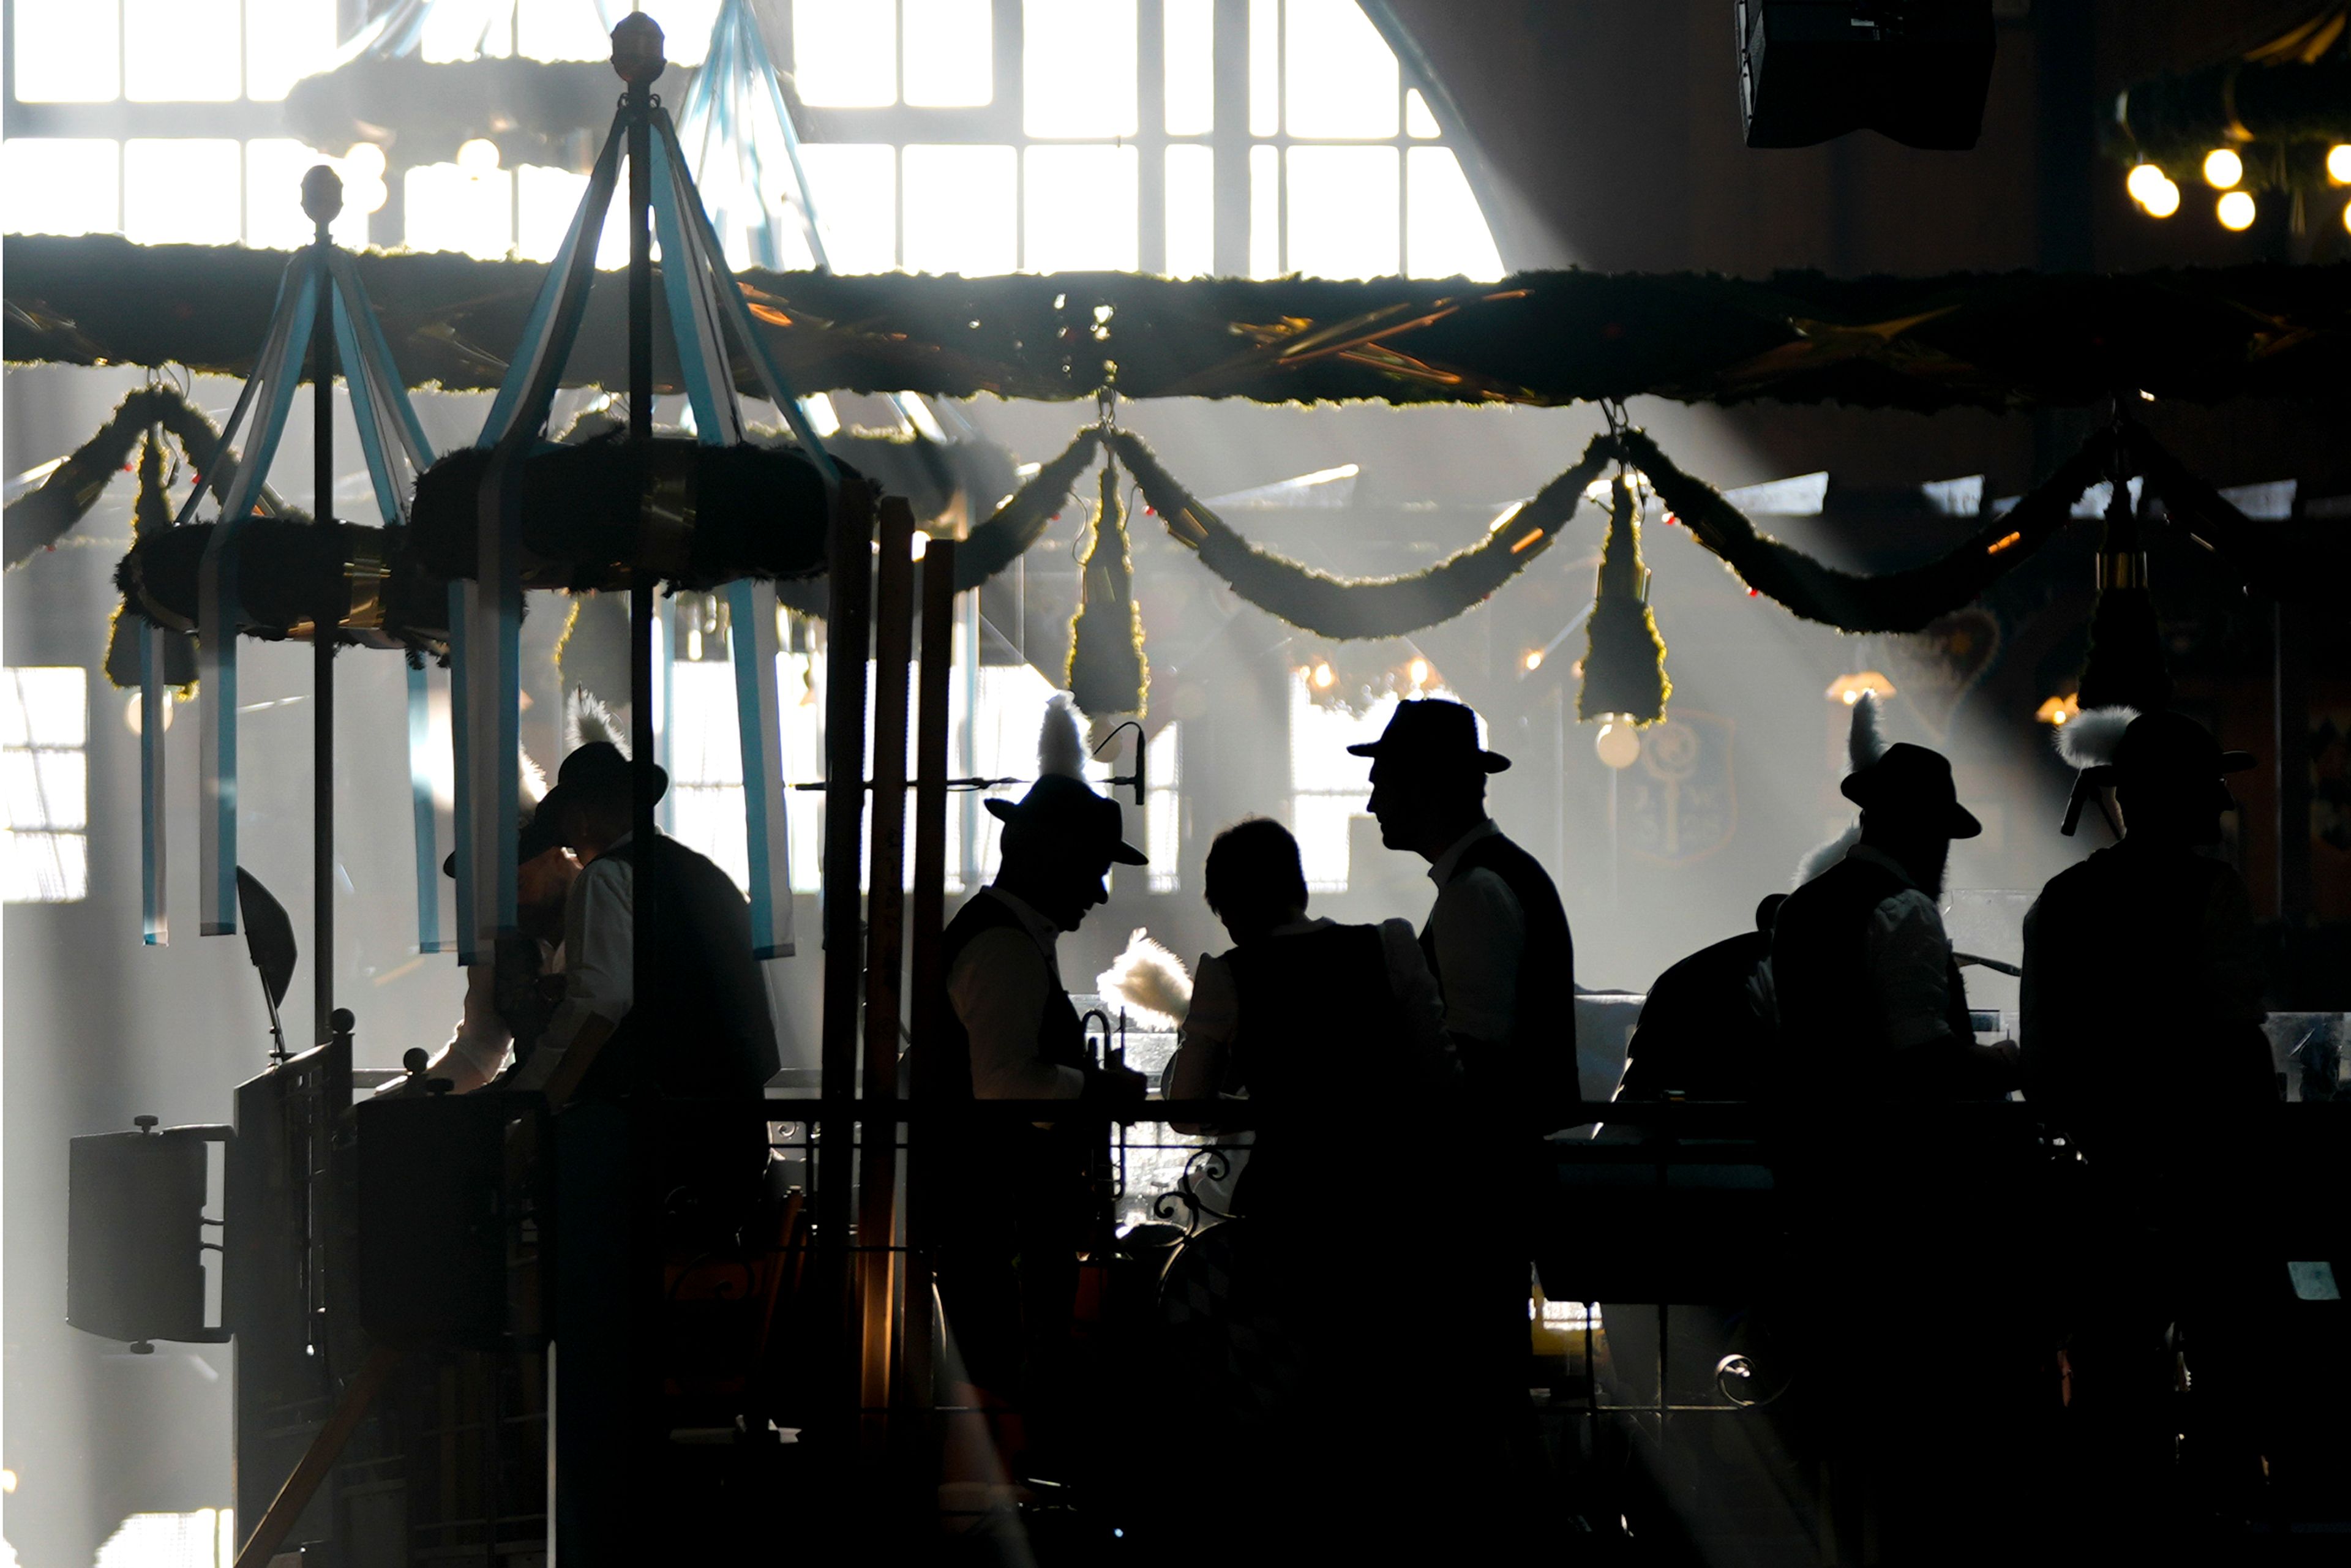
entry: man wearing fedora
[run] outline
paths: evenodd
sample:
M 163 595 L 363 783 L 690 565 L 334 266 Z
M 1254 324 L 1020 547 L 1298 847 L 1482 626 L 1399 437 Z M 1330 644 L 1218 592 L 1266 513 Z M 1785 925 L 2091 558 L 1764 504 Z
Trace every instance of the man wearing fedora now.
M 2219 1453 L 2252 1473 L 2252 1415 L 2277 1343 L 2262 1319 L 2260 1285 L 2276 1266 L 2246 1248 L 2246 1218 L 2279 1197 L 2262 1191 L 2257 1109 L 2276 1100 L 2255 929 L 2242 881 L 2228 863 L 2202 852 L 2220 841 L 2220 815 L 2236 805 L 2221 779 L 2254 765 L 2249 753 L 2223 751 L 2202 727 L 2178 713 L 2154 712 L 2131 718 L 2104 757 L 2085 756 L 2079 789 L 2112 787 L 2124 836 L 2048 882 L 2025 920 L 2021 1034 L 2030 1101 L 2085 1156 L 2088 1187 L 2067 1229 L 2076 1289 L 2069 1306 L 2067 1423 L 2082 1459 L 2081 1497 L 2102 1531 L 2113 1518 L 2138 1519 L 2158 1532 L 2176 1501 L 2158 1479 L 2172 1473 L 2178 1354 L 2192 1373 L 2203 1464 Z
M 1840 790 L 1861 809 L 1860 839 L 1839 862 L 1791 894 L 1774 922 L 1771 952 L 1783 1092 L 1815 1102 L 1872 1103 L 1889 1100 L 2000 1097 L 2013 1079 L 2012 1059 L 2004 1049 L 1975 1045 L 1960 974 L 1938 907 L 1950 841 L 1978 836 L 1981 824 L 1958 800 L 1949 761 L 1937 751 L 1899 742 L 1844 779 Z
M 1401 702 L 1378 740 L 1347 748 L 1372 760 L 1369 808 L 1386 847 L 1420 855 L 1437 891 L 1420 939 L 1442 998 L 1444 1038 L 1461 1065 L 1460 1103 L 1439 1110 L 1440 1181 L 1459 1212 L 1430 1269 L 1453 1276 L 1434 1307 L 1458 1341 L 1464 1428 L 1508 1450 L 1498 1456 L 1458 1446 L 1459 1463 L 1487 1469 L 1486 1486 L 1532 1476 L 1532 1431 L 1526 1401 L 1530 1286 L 1534 1241 L 1530 1204 L 1547 1174 L 1539 1166 L 1543 1136 L 1569 1122 L 1580 1095 L 1575 1062 L 1573 950 L 1569 925 L 1553 881 L 1534 858 L 1505 835 L 1485 810 L 1486 781 L 1510 763 L 1480 745 L 1474 711 L 1456 702 L 1429 699 Z
M 1122 808 L 1086 783 L 1072 716 L 1059 699 L 1046 716 L 1041 776 L 1018 801 L 987 799 L 985 807 L 1003 822 L 998 874 L 964 904 L 943 933 L 944 1002 L 935 1034 L 913 1044 L 913 1092 L 925 1103 L 989 1100 L 1062 1100 L 1113 1106 L 1141 1102 L 1146 1080 L 1120 1064 L 1094 1064 L 1059 968 L 1058 941 L 1107 899 L 1111 866 L 1147 864 L 1145 853 L 1123 841 Z M 938 1292 L 967 1378 L 992 1411 L 1019 1411 L 1026 1431 L 1001 1426 L 997 1439 L 1008 1450 L 1052 1433 L 1072 1396 L 1069 1343 L 1079 1281 L 1078 1260 L 1095 1226 L 1102 1124 L 1097 1120 L 965 1127 L 944 1122 L 917 1145 L 929 1194 L 928 1227 L 935 1239 Z

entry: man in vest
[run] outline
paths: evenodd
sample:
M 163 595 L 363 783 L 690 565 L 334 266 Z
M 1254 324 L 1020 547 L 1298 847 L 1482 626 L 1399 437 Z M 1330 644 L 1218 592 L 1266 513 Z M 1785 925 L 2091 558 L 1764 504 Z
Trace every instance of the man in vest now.
M 1066 1100 L 1093 1105 L 1131 1105 L 1144 1098 L 1144 1077 L 1118 1064 L 1094 1064 L 1059 968 L 1058 940 L 1106 900 L 1110 866 L 1147 864 L 1147 856 L 1123 841 L 1122 810 L 1077 776 L 1082 760 L 1069 711 L 1058 702 L 1047 718 L 1046 772 L 1018 802 L 989 799 L 983 804 L 1004 822 L 999 871 L 949 922 L 942 939 L 946 997 L 937 1034 L 913 1046 L 913 1092 L 924 1103 L 989 1100 Z M 992 1406 L 1057 1413 L 1068 1391 L 1067 1347 L 1076 1300 L 1079 1252 L 1093 1239 L 1102 1124 L 1094 1118 L 1049 1124 L 926 1124 L 916 1146 L 924 1219 L 935 1242 L 938 1292 L 966 1378 Z M 1008 1427 L 998 1434 L 1009 1447 L 1022 1440 Z
M 2140 1520 L 2152 1534 L 2172 1517 L 2163 1488 L 2173 1471 L 2175 1350 L 2187 1355 L 2208 1455 L 2230 1448 L 2250 1468 L 2249 1412 L 2255 1392 L 2271 1382 L 2254 1281 L 2267 1280 L 2275 1263 L 2240 1251 L 2246 1216 L 2271 1203 L 2251 1141 L 2263 1131 L 2253 1113 L 2277 1098 L 2264 1016 L 2259 946 L 2244 885 L 2231 866 L 2201 852 L 2220 841 L 2220 815 L 2235 806 L 2221 777 L 2253 766 L 2249 753 L 2225 752 L 2198 723 L 2175 713 L 2134 716 L 2102 757 L 2084 754 L 2083 789 L 2112 786 L 2125 831 L 2121 841 L 2051 879 L 2025 919 L 2021 1040 L 2030 1100 L 2085 1158 L 2090 1191 L 2068 1235 L 2080 1284 L 2065 1352 L 2072 1389 L 2065 1415 L 2084 1454 L 2082 1496 L 2100 1531 L 2115 1518 Z
M 1815 1102 L 1872 1103 L 1891 1100 L 2000 1097 L 2014 1081 L 2012 1051 L 1975 1045 L 1962 979 L 1937 906 L 1950 842 L 1979 835 L 1981 824 L 1959 803 L 1949 760 L 1928 748 L 1897 742 L 1874 762 L 1846 776 L 1840 790 L 1861 808 L 1860 839 L 1839 862 L 1792 893 L 1776 917 L 1771 946 L 1771 978 L 1777 1000 L 1782 1091 Z
M 1421 856 L 1438 892 L 1420 939 L 1441 993 L 1445 1040 L 1462 1065 L 1462 1103 L 1447 1137 L 1443 1176 L 1459 1207 L 1447 1242 L 1461 1275 L 1459 1334 L 1466 1417 L 1480 1438 L 1510 1450 L 1497 1468 L 1525 1467 L 1531 1446 L 1526 1401 L 1533 1198 L 1552 1178 L 1541 1160 L 1543 1136 L 1572 1121 L 1580 1094 L 1576 1071 L 1573 942 L 1556 885 L 1533 857 L 1504 835 L 1484 809 L 1487 779 L 1510 766 L 1507 758 L 1481 747 L 1472 709 L 1447 700 L 1401 702 L 1379 740 L 1348 748 L 1372 759 L 1370 809 L 1387 847 Z

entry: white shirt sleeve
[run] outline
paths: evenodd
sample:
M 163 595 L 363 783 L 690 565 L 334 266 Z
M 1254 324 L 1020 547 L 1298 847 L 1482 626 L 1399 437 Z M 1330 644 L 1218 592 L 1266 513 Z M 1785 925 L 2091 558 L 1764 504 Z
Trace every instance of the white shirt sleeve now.
M 1907 888 L 1879 904 L 1871 915 L 1867 936 L 1869 977 L 1890 1045 L 1899 1051 L 1947 1037 L 1950 1034 L 1949 983 L 1951 951 L 1937 906 L 1924 892 Z
M 1424 1056 L 1451 1058 L 1445 1034 L 1445 1004 L 1410 922 L 1397 917 L 1382 921 L 1380 928 L 1386 972 L 1392 994 L 1402 1011 L 1407 1039 Z
M 626 860 L 608 854 L 590 863 L 574 882 L 566 901 L 564 955 L 565 988 L 562 1000 L 554 1010 L 540 1048 L 567 1049 L 591 1016 L 617 1023 L 633 1005 L 632 869 Z
M 1509 1040 L 1515 1024 L 1518 971 L 1525 943 L 1525 918 L 1518 900 L 1499 875 L 1481 866 L 1456 878 L 1440 890 L 1429 917 L 1443 991 L 1443 1029 L 1447 1036 L 1499 1045 Z
M 1178 1048 L 1163 1074 L 1162 1094 L 1172 1100 L 1204 1100 L 1217 1097 L 1224 1082 L 1230 1048 L 1238 1030 L 1238 992 L 1228 963 L 1214 955 L 1204 955 L 1195 968 L 1194 990 L 1189 1009 L 1180 1030 Z
M 974 1094 L 978 1099 L 1075 1099 L 1083 1091 L 1084 1076 L 1077 1068 L 1046 1061 L 1038 1053 L 1039 1030 L 1052 978 L 1045 959 L 1030 936 L 1008 926 L 985 931 L 967 945 L 949 972 L 947 986 L 950 1002 L 969 1040 Z
M 433 1075 L 450 1078 L 461 1092 L 467 1092 L 494 1079 L 502 1068 L 511 1044 L 511 1033 L 496 1009 L 496 967 L 492 961 L 467 966 L 467 981 L 460 1023 L 434 1066 L 443 1070 Z

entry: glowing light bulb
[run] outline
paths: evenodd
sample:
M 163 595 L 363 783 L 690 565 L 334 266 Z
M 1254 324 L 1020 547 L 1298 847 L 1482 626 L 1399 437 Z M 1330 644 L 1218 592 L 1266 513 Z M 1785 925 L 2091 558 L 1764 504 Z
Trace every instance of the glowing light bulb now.
M 2133 167 L 2126 177 L 2126 190 L 2133 198 L 2143 205 L 2147 204 L 2154 193 L 2170 182 L 2158 165 L 2144 162 Z
M 2256 206 L 2253 197 L 2246 192 L 2231 190 L 2220 196 L 2216 207 L 2216 217 L 2222 226 L 2233 232 L 2241 232 L 2250 227 L 2256 217 Z
M 497 170 L 500 162 L 499 151 L 496 143 L 486 139 L 475 138 L 465 142 L 458 148 L 455 160 L 457 167 L 471 176 L 479 177 Z
M 2177 183 L 2166 179 L 2142 203 L 2144 208 L 2150 215 L 2159 219 L 2172 216 L 2181 205 L 2181 193 Z
M 1335 684 L 1335 672 L 1327 661 L 1316 663 L 1310 676 L 1313 685 L 1319 690 L 1329 690 Z
M 1528 651 L 1523 659 L 1524 669 L 1531 674 L 1539 670 L 1543 662 L 1544 654 L 1541 649 Z
M 386 155 L 381 146 L 373 142 L 362 141 L 354 145 L 340 162 L 346 178 L 381 178 L 388 166 Z
M 2325 166 L 2329 178 L 2338 184 L 2351 184 L 2351 143 L 2338 143 L 2330 147 L 2326 156 Z
M 2216 190 L 2226 190 L 2235 187 L 2243 178 L 2243 162 L 2236 152 L 2223 148 L 2210 152 L 2202 162 L 2201 172 L 2206 182 Z
M 1411 660 L 1407 667 L 1410 683 L 1415 689 L 1424 687 L 1427 685 L 1431 672 L 1429 663 L 1424 658 L 1416 657 Z
M 128 695 L 124 716 L 126 726 L 131 735 L 138 736 L 143 732 L 143 706 L 142 692 L 133 688 Z M 173 723 L 176 705 L 167 690 L 163 704 L 163 727 L 167 733 Z
M 2351 231 L 2351 204 L 2346 204 L 2342 214 L 2344 225 L 2347 231 Z
M 1638 759 L 1641 748 L 1640 736 L 1630 720 L 1620 716 L 1613 716 L 1602 725 L 1595 737 L 1595 751 L 1604 765 L 1614 770 L 1622 770 Z

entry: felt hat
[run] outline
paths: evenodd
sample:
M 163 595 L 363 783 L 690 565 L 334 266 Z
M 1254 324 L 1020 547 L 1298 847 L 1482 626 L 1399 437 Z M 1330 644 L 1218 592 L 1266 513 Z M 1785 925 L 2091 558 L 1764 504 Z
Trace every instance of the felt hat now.
M 555 820 L 542 806 L 538 809 L 523 812 L 517 837 L 517 864 L 524 864 L 550 851 L 560 847 L 555 833 Z M 442 873 L 452 879 L 456 875 L 455 852 L 444 857 Z
M 2129 722 L 2106 765 L 2092 770 L 2101 775 L 2095 781 L 2121 785 L 2178 781 L 2190 783 L 2245 770 L 2256 766 L 2253 755 L 2241 751 L 2223 751 L 2210 732 L 2193 719 L 2170 711 L 2145 713 Z
M 1510 759 L 1479 747 L 1475 712 L 1464 705 L 1440 699 L 1416 699 L 1400 702 L 1378 740 L 1347 747 L 1352 755 L 1375 758 L 1396 758 L 1434 768 L 1464 768 L 1490 774 L 1509 769 Z
M 1018 801 L 990 797 L 982 805 L 999 820 L 1063 835 L 1081 848 L 1105 856 L 1115 864 L 1145 865 L 1148 855 L 1123 841 L 1123 811 L 1117 802 L 1096 792 L 1082 779 L 1058 773 L 1045 773 Z
M 1845 776 L 1840 791 L 1865 812 L 1899 822 L 1914 823 L 1960 840 L 1979 836 L 1981 823 L 1959 803 L 1949 760 L 1938 752 L 1908 743 L 1895 743 L 1875 761 Z
M 545 820 L 551 833 L 559 822 L 559 809 L 572 800 L 583 798 L 607 799 L 627 797 L 632 790 L 634 768 L 632 760 L 610 741 L 592 741 L 576 747 L 561 763 L 555 784 L 542 800 L 533 821 Z M 653 801 L 658 801 L 667 790 L 668 776 L 657 764 L 652 767 Z

